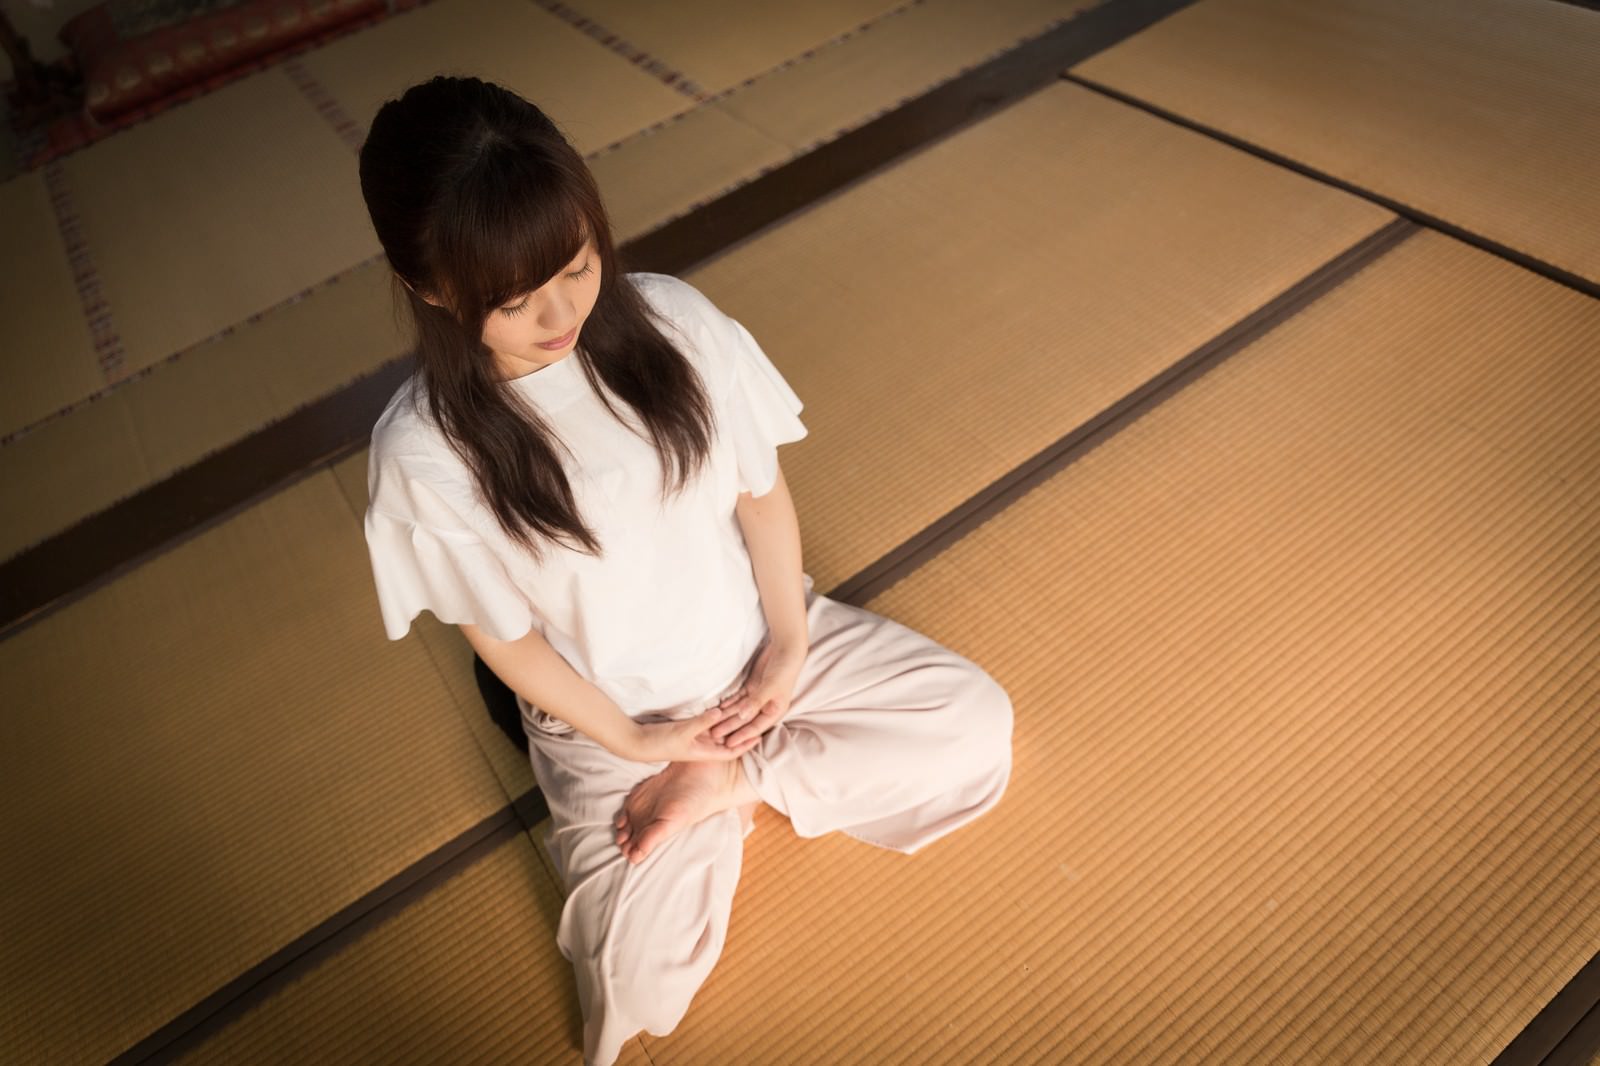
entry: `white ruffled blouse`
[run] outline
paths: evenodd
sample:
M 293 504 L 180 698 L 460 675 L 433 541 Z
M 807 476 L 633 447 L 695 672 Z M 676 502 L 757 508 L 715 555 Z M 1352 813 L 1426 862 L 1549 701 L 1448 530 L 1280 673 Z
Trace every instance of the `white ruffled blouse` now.
M 802 439 L 808 431 L 797 416 L 803 404 L 747 330 L 686 281 L 666 275 L 641 272 L 624 275 L 676 329 L 666 332 L 705 380 L 717 424 L 710 461 L 686 490 L 662 504 L 659 462 L 649 441 L 621 426 L 594 394 L 574 354 L 509 382 L 546 420 L 572 453 L 562 459 L 582 517 L 602 540 L 602 559 L 547 543 L 543 564 L 505 535 L 480 496 L 467 468 L 432 424 L 410 407 L 414 376 L 392 398 L 371 433 L 365 530 L 384 627 L 390 640 L 406 636 L 413 618 L 425 608 L 446 624 L 473 623 L 498 640 L 515 640 L 535 627 L 576 670 L 633 715 L 712 695 L 742 667 L 768 633 L 750 558 L 734 509 L 740 492 L 765 495 L 776 481 L 777 445 Z M 637 425 L 630 407 L 616 400 L 622 413 Z

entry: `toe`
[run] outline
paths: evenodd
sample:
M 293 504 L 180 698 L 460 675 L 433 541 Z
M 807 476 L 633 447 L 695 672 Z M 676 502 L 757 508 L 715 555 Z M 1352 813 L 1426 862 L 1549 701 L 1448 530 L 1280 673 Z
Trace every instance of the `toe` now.
M 636 844 L 636 849 L 640 860 L 648 856 L 664 838 L 670 835 L 670 828 L 666 823 L 659 821 L 647 827 L 639 834 Z

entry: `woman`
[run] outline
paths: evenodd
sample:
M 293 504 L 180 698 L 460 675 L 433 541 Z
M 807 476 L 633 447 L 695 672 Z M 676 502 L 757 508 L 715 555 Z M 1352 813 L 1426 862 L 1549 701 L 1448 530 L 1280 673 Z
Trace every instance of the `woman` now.
M 517 694 L 535 775 L 552 811 L 548 843 L 567 890 L 557 941 L 576 969 L 588 1063 L 607 1065 L 641 1028 L 662 1036 L 675 1027 L 721 952 L 752 808 L 764 802 L 786 815 L 803 838 L 836 830 L 908 854 L 992 808 L 1010 777 L 1012 710 L 1007 693 L 977 665 L 894 621 L 817 593 L 801 566 L 799 527 L 775 448 L 806 436 L 801 402 L 746 329 L 681 279 L 620 269 L 604 205 L 588 168 L 545 115 L 512 92 L 473 78 L 438 78 L 414 87 L 379 110 L 360 154 L 361 189 L 416 333 L 417 371 L 391 400 L 372 433 L 366 530 L 386 633 L 398 640 L 422 608 L 459 627 L 482 660 Z

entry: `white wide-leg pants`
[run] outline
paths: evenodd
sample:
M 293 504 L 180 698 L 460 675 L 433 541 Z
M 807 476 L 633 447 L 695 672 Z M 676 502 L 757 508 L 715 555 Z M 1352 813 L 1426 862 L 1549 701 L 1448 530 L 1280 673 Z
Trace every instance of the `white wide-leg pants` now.
M 807 575 L 808 652 L 785 718 L 742 758 L 744 771 L 763 801 L 788 817 L 797 835 L 811 837 L 838 830 L 870 844 L 910 853 L 977 817 L 1000 801 L 1011 767 L 1012 705 L 1005 690 L 978 665 L 895 621 L 816 593 Z M 725 811 L 673 836 L 634 867 L 615 844 L 614 818 L 633 786 L 664 769 L 665 764 L 625 761 L 536 707 L 524 713 L 534 772 L 553 815 L 547 843 L 568 890 L 558 933 L 559 948 L 575 967 L 584 1025 L 585 1061 L 590 1066 L 611 1066 L 626 1041 L 642 1030 L 664 1036 L 676 1027 L 722 951 L 742 858 L 744 833 L 737 810 Z M 712 696 L 660 712 L 670 719 L 694 715 L 738 690 L 750 668 L 750 662 Z

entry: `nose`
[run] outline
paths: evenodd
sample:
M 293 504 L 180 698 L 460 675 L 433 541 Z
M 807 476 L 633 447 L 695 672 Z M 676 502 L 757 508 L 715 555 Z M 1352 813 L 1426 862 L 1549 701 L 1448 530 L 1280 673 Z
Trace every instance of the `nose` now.
M 570 331 L 576 323 L 575 303 L 563 295 L 557 294 L 545 303 L 540 312 L 538 323 L 551 337 L 561 336 Z

